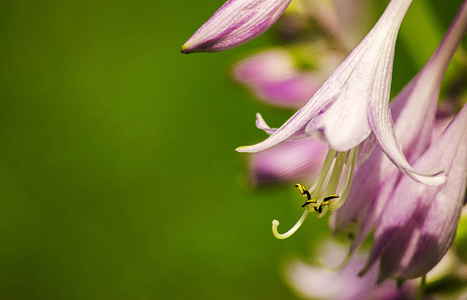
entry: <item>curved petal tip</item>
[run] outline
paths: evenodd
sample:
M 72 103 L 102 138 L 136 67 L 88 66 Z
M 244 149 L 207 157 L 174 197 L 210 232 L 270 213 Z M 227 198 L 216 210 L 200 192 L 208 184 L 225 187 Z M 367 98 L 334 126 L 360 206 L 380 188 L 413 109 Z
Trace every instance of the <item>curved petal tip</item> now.
M 434 174 L 424 175 L 426 174 L 409 173 L 408 175 L 415 180 L 421 183 L 432 186 L 437 186 L 445 183 L 447 178 L 447 175 L 445 171 L 441 171 Z
M 234 150 L 241 153 L 249 152 L 248 151 L 248 146 L 241 146 L 239 147 L 238 147 Z

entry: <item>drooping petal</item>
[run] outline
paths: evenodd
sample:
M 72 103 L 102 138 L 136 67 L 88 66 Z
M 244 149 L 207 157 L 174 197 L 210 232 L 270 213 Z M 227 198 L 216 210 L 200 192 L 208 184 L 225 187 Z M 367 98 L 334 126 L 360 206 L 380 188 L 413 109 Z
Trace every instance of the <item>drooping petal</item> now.
M 446 175 L 442 169 L 436 170 L 431 170 L 435 173 L 423 174 L 416 170 L 409 164 L 402 151 L 399 143 L 397 140 L 394 130 L 394 125 L 390 115 L 389 108 L 387 109 L 382 106 L 373 106 L 370 114 L 370 120 L 374 128 L 373 132 L 377 138 L 382 149 L 393 163 L 405 174 L 414 180 L 429 185 L 439 185 L 446 181 Z
M 217 52 L 233 48 L 249 41 L 263 33 L 275 23 L 285 10 L 292 0 L 229 0 L 201 27 L 195 33 L 182 47 L 181 53 L 208 52 Z
M 438 193 L 425 220 L 420 239 L 418 241 L 417 246 L 407 266 L 399 273 L 398 277 L 402 279 L 413 278 L 421 276 L 433 268 L 440 260 L 451 245 L 455 235 L 462 208 L 463 201 L 466 187 L 467 143 L 465 142 L 460 146 L 455 159 L 455 163 L 452 167 L 449 174 L 453 178 L 446 183 L 443 192 Z M 382 262 L 382 269 L 387 263 L 386 261 Z M 467 136 L 465 133 L 463 139 L 467 141 Z
M 430 140 L 433 121 L 436 109 L 436 102 L 441 81 L 446 70 L 467 29 L 467 15 L 464 11 L 466 5 L 463 4 L 442 42 L 424 68 L 401 93 L 400 98 L 415 98 L 403 101 L 392 105 L 394 112 L 393 117 L 387 106 L 376 100 L 378 97 L 372 98 L 369 107 L 369 118 L 372 129 L 379 142 L 381 148 L 395 165 L 404 173 L 415 180 L 431 185 L 441 184 L 445 179 L 445 175 L 439 170 L 434 170 L 440 175 L 434 176 L 417 173 L 410 165 L 405 156 L 417 156 L 424 151 Z M 411 146 L 407 150 L 415 153 L 403 152 L 400 143 Z M 395 131 L 392 117 L 398 121 L 399 133 Z M 389 85 L 391 80 L 376 82 L 377 85 Z M 375 89 L 379 93 L 389 93 L 388 89 Z M 376 76 L 377 81 L 388 76 Z M 388 72 L 388 70 L 381 69 L 380 72 Z
M 435 168 L 444 168 L 448 174 L 447 181 L 439 186 L 429 186 L 412 181 L 406 177 L 402 178 L 386 207 L 384 213 L 376 231 L 374 245 L 365 271 L 381 256 L 379 281 L 395 276 L 402 280 L 421 276 L 430 270 L 440 259 L 445 253 L 452 242 L 461 210 L 466 186 L 467 168 L 467 104 L 439 138 L 415 163 L 416 168 L 426 171 Z
M 339 211 L 333 216 L 334 220 L 333 225 L 335 230 L 341 230 L 354 219 L 361 220 L 360 228 L 350 248 L 351 252 L 355 250 L 375 228 L 381 216 L 385 211 L 386 202 L 390 198 L 397 183 L 403 178 L 396 167 L 383 155 L 379 146 L 372 155 L 368 163 L 357 170 L 354 181 L 356 184 L 349 197 L 352 199 L 344 209 Z M 451 116 L 435 120 L 433 127 L 433 121 L 420 129 L 417 125 L 417 113 L 411 108 L 409 104 L 420 103 L 424 101 L 423 97 L 416 98 L 417 93 L 411 95 L 411 103 L 407 103 L 404 113 L 408 115 L 401 118 L 408 120 L 412 117 L 413 125 L 415 129 L 419 129 L 418 133 L 413 131 L 411 140 L 405 140 L 412 130 L 403 126 L 397 126 L 400 124 L 404 125 L 404 122 L 398 122 L 402 119 L 397 119 L 396 128 L 397 135 L 402 138 L 404 153 L 407 153 L 409 160 L 415 161 L 427 147 L 426 142 L 430 141 L 435 129 L 440 130 L 444 130 L 447 125 L 445 119 L 453 120 Z M 430 90 L 430 85 L 418 85 L 417 87 L 425 88 L 426 90 Z M 436 104 L 436 98 L 432 98 L 432 104 Z M 426 128 L 433 129 L 431 133 L 427 132 Z M 376 169 L 376 173 L 368 173 L 375 171 L 370 168 Z M 374 174 L 374 176 L 367 176 L 367 174 Z M 425 118 L 429 118 L 428 112 Z M 436 129 L 441 126 L 443 129 Z M 426 69 L 427 72 L 432 69 Z M 402 103 L 401 100 L 396 103 Z M 368 209 L 364 208 L 368 205 Z

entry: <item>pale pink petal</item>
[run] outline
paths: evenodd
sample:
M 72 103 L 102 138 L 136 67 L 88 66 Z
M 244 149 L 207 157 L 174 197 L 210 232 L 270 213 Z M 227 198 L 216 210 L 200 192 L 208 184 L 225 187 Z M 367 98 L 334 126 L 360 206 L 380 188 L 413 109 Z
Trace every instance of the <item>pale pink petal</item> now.
M 201 27 L 195 33 L 183 46 L 181 51 L 182 53 L 205 52 L 214 52 L 221 51 L 233 48 L 249 41 L 263 33 L 273 25 L 282 14 L 292 0 L 229 0 Z
M 293 142 L 285 142 L 264 151 L 253 154 L 250 160 L 250 175 L 253 183 L 258 184 L 287 181 L 299 179 L 307 179 L 312 181 L 316 178 L 320 171 L 328 150 L 328 146 L 316 139 L 312 138 L 308 138 Z
M 434 168 L 442 168 L 447 170 L 448 176 L 446 183 L 439 186 L 429 186 L 403 178 L 398 185 L 386 207 L 384 213 L 376 231 L 372 252 L 366 269 L 370 266 L 381 256 L 380 281 L 392 276 L 396 276 L 402 279 L 419 277 L 429 271 L 445 253 L 452 242 L 462 206 L 466 185 L 467 170 L 465 167 L 467 163 L 467 105 L 459 114 L 435 143 L 416 161 L 415 167 L 426 172 Z

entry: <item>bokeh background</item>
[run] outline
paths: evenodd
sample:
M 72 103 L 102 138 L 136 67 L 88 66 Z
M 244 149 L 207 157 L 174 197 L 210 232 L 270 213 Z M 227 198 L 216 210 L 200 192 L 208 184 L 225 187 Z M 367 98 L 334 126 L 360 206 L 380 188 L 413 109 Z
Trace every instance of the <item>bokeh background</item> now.
M 271 220 L 278 217 L 283 229 L 293 225 L 301 212 L 297 190 L 290 185 L 255 189 L 249 184 L 245 155 L 233 151 L 238 146 L 254 143 L 266 137 L 254 125 L 255 113 L 259 111 L 276 127 L 293 113 L 269 107 L 255 101 L 249 93 L 232 83 L 229 74 L 229 66 L 246 54 L 275 44 L 274 28 L 248 44 L 222 53 L 182 55 L 178 49 L 212 13 L 223 4 L 223 0 L 184 1 L 140 0 L 55 1 L 51 0 L 0 0 L 0 299 L 291 299 L 296 297 L 284 281 L 283 271 L 288 261 L 295 257 L 307 258 L 314 246 L 330 234 L 326 220 L 311 218 L 293 238 L 285 241 L 276 240 L 271 233 Z M 403 24 L 395 62 L 394 92 L 398 92 L 427 60 L 445 32 L 461 1 L 415 0 Z M 375 20 L 388 1 L 379 1 L 373 14 Z

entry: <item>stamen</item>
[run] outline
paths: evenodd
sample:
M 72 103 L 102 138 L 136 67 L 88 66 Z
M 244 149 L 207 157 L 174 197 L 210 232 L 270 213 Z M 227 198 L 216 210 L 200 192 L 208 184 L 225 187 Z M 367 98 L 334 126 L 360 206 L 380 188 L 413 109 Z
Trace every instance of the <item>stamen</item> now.
M 312 200 L 308 200 L 304 202 L 301 206 L 303 208 L 307 206 L 308 205 L 313 204 L 311 203 L 315 204 L 318 202 L 314 199 L 310 199 Z
M 318 179 L 309 190 L 313 193 L 317 188 L 319 188 L 323 185 L 324 181 L 326 178 L 333 161 L 334 161 L 336 155 L 336 151 L 330 149 L 326 157 Z
M 307 200 L 311 200 L 311 195 L 309 191 L 302 185 L 298 183 L 294 186 L 298 188 L 301 195 L 305 195 L 307 196 Z
M 344 165 L 346 153 L 345 152 L 341 152 L 336 155 L 336 157 L 335 164 L 333 169 L 328 183 L 325 190 L 324 195 L 328 195 L 334 193 L 336 190 L 340 181 L 340 179 Z
M 322 208 L 320 212 L 319 209 L 316 214 L 317 218 L 321 218 L 326 214 L 329 209 L 329 206 L 327 205 L 323 206 L 319 206 Z
M 301 217 L 293 227 L 285 233 L 280 234 L 277 229 L 279 225 L 279 221 L 273 219 L 272 228 L 274 236 L 279 239 L 286 239 L 295 233 L 301 226 L 305 220 L 309 212 L 316 212 L 317 217 L 320 218 L 324 216 L 328 210 L 333 211 L 341 207 L 344 203 L 350 191 L 355 167 L 358 148 L 354 148 L 347 152 L 338 152 L 329 150 L 318 179 L 308 191 L 303 185 L 299 184 L 294 185 L 298 188 L 301 195 L 308 199 L 301 206 L 306 208 Z
M 290 230 L 283 234 L 278 233 L 277 228 L 279 225 L 280 224 L 278 220 L 273 220 L 272 225 L 272 229 L 274 236 L 278 239 L 285 239 L 289 237 L 295 233 L 301 226 L 305 220 L 308 214 L 308 210 L 306 208 L 305 210 L 301 217 L 298 221 Z
M 323 202 L 332 200 L 333 199 L 339 198 L 339 196 L 337 195 L 330 195 L 326 197 L 323 199 Z
M 307 199 L 302 205 L 302 207 L 304 207 L 312 203 L 316 203 L 318 202 L 314 199 L 312 199 L 310 192 L 302 185 L 298 183 L 294 186 L 298 188 L 301 195 L 307 197 Z
M 338 202 L 331 201 L 330 208 L 332 210 L 336 210 L 340 208 L 344 203 L 347 198 L 348 194 L 349 194 L 352 183 L 354 170 L 355 170 L 356 160 L 358 152 L 358 148 L 355 148 L 350 151 L 345 172 L 342 183 L 339 193 L 340 194 L 342 195 Z

